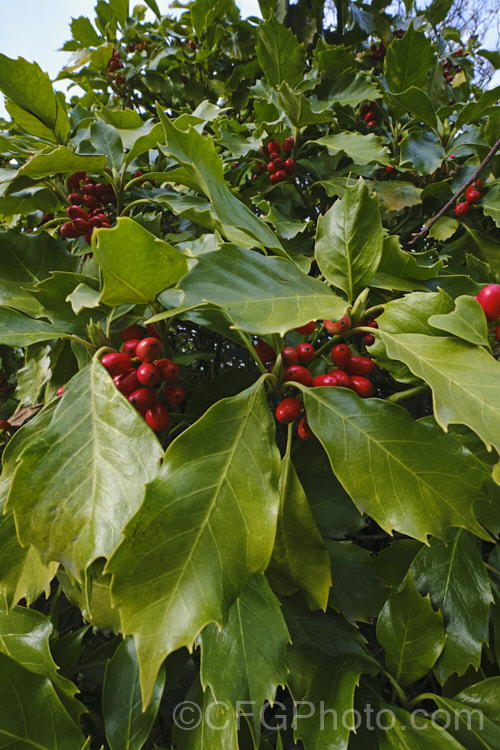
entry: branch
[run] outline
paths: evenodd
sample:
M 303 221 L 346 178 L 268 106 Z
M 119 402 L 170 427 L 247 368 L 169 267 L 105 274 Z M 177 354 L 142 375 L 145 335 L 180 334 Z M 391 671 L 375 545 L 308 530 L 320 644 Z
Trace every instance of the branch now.
M 447 203 L 426 225 L 423 230 L 414 236 L 407 244 L 411 246 L 426 236 L 430 229 L 437 221 L 452 206 L 455 201 L 478 177 L 487 165 L 493 158 L 500 147 L 500 137 L 480 165 L 470 178 L 466 181 Z

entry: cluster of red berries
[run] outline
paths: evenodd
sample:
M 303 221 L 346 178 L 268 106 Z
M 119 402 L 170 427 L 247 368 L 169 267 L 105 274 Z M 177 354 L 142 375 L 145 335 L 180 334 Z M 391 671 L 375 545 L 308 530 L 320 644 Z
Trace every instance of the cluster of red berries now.
M 489 284 L 482 288 L 475 298 L 483 309 L 487 322 L 493 322 L 500 319 L 500 284 Z M 496 340 L 500 342 L 500 323 L 495 330 L 495 334 Z
M 150 182 L 153 188 L 156 184 L 155 180 L 150 178 L 146 175 L 140 182 L 141 185 L 145 182 Z M 133 173 L 133 177 L 135 178 L 139 178 L 144 176 L 144 172 L 143 171 L 138 169 Z
M 478 203 L 481 198 L 480 190 L 482 186 L 482 180 L 478 179 L 465 190 L 465 201 L 458 203 L 455 208 L 455 214 L 459 217 L 465 216 L 470 209 L 470 206 Z
M 69 206 L 65 210 L 71 221 L 61 225 L 60 234 L 67 239 L 74 239 L 82 235 L 87 243 L 91 245 L 91 236 L 94 229 L 101 227 L 110 227 L 110 218 L 104 208 L 107 204 L 116 205 L 115 195 L 109 186 L 101 183 L 95 183 L 91 177 L 87 177 L 85 172 L 77 172 L 70 176 L 67 181 L 68 188 L 74 191 L 68 195 Z
M 267 168 L 271 184 L 276 184 L 285 180 L 290 176 L 294 174 L 296 165 L 294 159 L 287 155 L 293 151 L 295 144 L 293 137 L 289 137 L 284 140 L 282 147 L 277 140 L 271 140 L 267 146 L 267 150 L 269 157 Z
M 157 335 L 145 335 L 140 326 L 135 324 L 121 331 L 124 344 L 121 352 L 112 352 L 103 356 L 101 362 L 111 375 L 117 388 L 141 414 L 149 426 L 156 432 L 164 432 L 169 424 L 169 414 L 167 405 L 175 406 L 185 402 L 185 392 L 181 387 L 172 384 L 178 379 L 180 372 L 179 367 L 172 359 L 162 358 L 163 346 Z M 161 383 L 167 383 L 157 392 L 154 387 Z M 155 333 L 150 325 L 147 333 Z M 157 400 L 160 395 L 164 401 Z
M 365 122 L 368 128 L 372 128 L 376 126 L 376 120 L 377 102 L 373 101 L 368 104 L 364 105 L 361 110 L 361 116 Z
M 386 49 L 382 42 L 378 44 L 371 44 L 371 55 L 374 60 L 379 61 L 383 61 L 386 54 Z
M 116 71 L 121 70 L 124 66 L 120 59 L 119 53 L 117 50 L 113 50 L 113 52 L 107 66 L 107 71 L 113 78 L 114 84 L 118 87 L 124 84 L 126 79 L 124 75 L 120 73 L 116 73 Z
M 142 51 L 146 49 L 148 45 L 148 41 L 143 41 L 145 42 L 133 43 L 129 44 L 127 50 L 128 48 L 128 52 L 132 53 L 136 51 Z M 109 69 L 108 67 L 108 72 L 110 72 Z
M 443 71 L 442 75 L 446 82 L 449 86 L 453 81 L 455 73 L 461 72 L 462 68 L 460 65 L 454 65 L 452 61 L 448 57 L 443 64 Z M 453 53 L 456 57 L 463 53 L 463 49 L 459 49 Z

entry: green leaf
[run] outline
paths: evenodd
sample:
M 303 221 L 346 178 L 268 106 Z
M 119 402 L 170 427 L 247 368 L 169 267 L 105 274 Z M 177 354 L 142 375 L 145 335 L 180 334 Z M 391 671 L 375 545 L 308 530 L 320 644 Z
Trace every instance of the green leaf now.
M 117 129 L 101 120 L 94 121 L 90 128 L 90 133 L 92 142 L 98 152 L 100 152 L 106 156 L 107 166 L 118 173 L 124 161 L 124 153 L 123 144 L 119 133 Z
M 306 706 L 302 714 L 300 706 L 294 717 L 294 739 L 300 739 L 308 750 L 320 750 L 324 748 L 335 748 L 335 750 L 347 750 L 351 730 L 348 717 L 353 708 L 355 690 L 362 674 L 377 674 L 378 664 L 373 660 L 358 655 L 348 654 L 319 667 L 314 675 L 309 689 L 305 697 Z M 328 716 L 327 712 L 333 711 L 336 717 L 342 717 L 342 721 L 338 722 Z M 321 706 L 321 710 L 314 710 L 311 716 L 310 705 L 316 708 Z
M 486 319 L 483 310 L 477 301 L 473 297 L 466 295 L 456 297 L 455 304 L 455 310 L 449 313 L 442 315 L 434 315 L 430 317 L 428 321 L 431 326 L 447 333 L 450 333 L 474 345 L 488 347 L 488 328 Z
M 49 642 L 53 629 L 52 624 L 48 618 L 36 611 L 21 607 L 16 607 L 8 614 L 0 614 L 0 653 L 4 654 L 25 667 L 34 674 L 47 678 L 52 684 L 62 704 L 75 723 L 79 724 L 80 715 L 85 711 L 84 707 L 75 697 L 77 689 L 73 683 L 60 674 L 51 654 Z
M 482 199 L 481 201 L 481 205 L 484 215 L 492 218 L 498 228 L 500 225 L 500 185 L 497 184 L 490 188 Z
M 0 652 L 0 703 L 2 707 L 0 714 L 0 747 L 9 748 L 36 748 L 36 750 L 81 750 L 84 737 L 79 727 L 65 710 L 51 682 L 44 676 L 34 673 L 4 654 Z
M 465 750 L 463 746 L 459 743 L 455 739 L 436 723 L 416 712 L 411 714 L 395 706 L 382 709 L 390 714 L 386 728 L 379 735 L 379 750 Z
M 78 265 L 78 259 L 68 252 L 64 243 L 44 232 L 34 235 L 22 234 L 12 230 L 8 229 L 0 231 L 0 243 L 2 250 L 0 257 L 0 305 L 11 307 L 21 310 L 29 315 L 41 314 L 42 306 L 28 290 L 40 281 L 49 277 L 52 269 L 56 268 L 62 271 L 75 271 Z
M 500 677 L 493 677 L 481 681 L 463 690 L 455 696 L 455 700 L 474 708 L 478 708 L 487 716 L 496 722 L 498 722 L 500 715 Z
M 226 14 L 233 6 L 232 0 L 195 0 L 191 6 L 190 13 L 194 31 L 197 36 L 201 37 L 204 31 L 217 21 L 219 17 Z
M 328 102 L 320 102 L 327 105 L 337 104 L 337 105 L 354 107 L 358 106 L 361 102 L 374 100 L 380 97 L 378 89 L 366 75 L 349 70 L 337 76 L 333 76 L 324 82 L 328 84 L 327 95 Z
M 158 711 L 165 683 L 165 670 L 161 669 L 154 685 L 152 699 L 143 713 L 139 679 L 139 668 L 134 644 L 132 638 L 122 642 L 106 665 L 102 697 L 102 705 L 106 736 L 111 750 L 126 750 L 143 747 L 150 733 Z
M 483 347 L 477 347 L 454 338 L 431 336 L 416 333 L 392 334 L 386 331 L 379 331 L 389 357 L 402 361 L 413 373 L 427 382 L 433 391 L 434 414 L 439 425 L 445 430 L 449 424 L 465 424 L 479 435 L 488 448 L 493 445 L 500 453 L 500 436 L 498 430 L 500 419 L 500 364 Z
M 298 128 L 317 123 L 331 122 L 333 114 L 331 109 L 324 108 L 319 111 L 313 111 L 310 101 L 302 94 L 293 91 L 285 80 L 280 87 L 278 99 L 279 104 L 292 123 L 294 127 Z
M 343 132 L 317 139 L 313 142 L 323 145 L 327 148 L 329 154 L 334 155 L 343 153 L 357 164 L 365 165 L 374 162 L 383 165 L 389 165 L 389 150 L 383 143 L 381 138 L 373 134 L 363 135 L 359 133 L 343 131 Z
M 446 641 L 442 613 L 433 611 L 429 597 L 422 597 L 417 591 L 410 571 L 405 580 L 404 586 L 396 593 L 390 595 L 379 616 L 376 629 L 377 639 L 385 651 L 387 668 L 400 685 L 407 685 L 424 677 L 432 668 L 442 651 Z
M 217 698 L 209 687 L 204 691 L 196 678 L 186 696 L 186 702 L 191 714 L 195 719 L 192 726 L 188 723 L 184 724 L 181 717 L 173 729 L 173 738 L 175 742 L 175 750 L 209 750 L 239 750 L 236 713 L 232 707 L 226 704 L 217 702 Z
M 394 300 L 385 305 L 384 312 L 377 319 L 379 329 L 392 335 L 411 332 L 429 335 L 438 335 L 437 330 L 428 325 L 428 318 L 434 314 L 446 314 L 453 310 L 453 301 L 443 290 L 436 293 L 416 292 Z M 421 379 L 412 374 L 406 365 L 391 358 L 387 353 L 382 338 L 377 336 L 375 342 L 370 348 L 370 352 L 378 364 L 389 372 L 398 381 L 404 383 L 420 383 Z M 384 241 L 384 252 L 387 245 Z
M 65 301 L 70 303 L 75 314 L 78 315 L 83 309 L 90 308 L 94 308 L 99 306 L 100 295 L 99 291 L 84 283 L 80 283 L 66 298 Z
M 460 129 L 464 125 L 473 122 L 486 114 L 491 107 L 497 104 L 497 102 L 500 96 L 500 86 L 484 91 L 478 100 L 469 103 L 464 106 L 459 113 L 456 123 L 456 127 Z
M 421 548 L 422 544 L 416 540 L 406 539 L 392 541 L 392 543 L 378 554 L 374 561 L 374 565 L 377 576 L 387 586 L 393 589 L 398 589 L 403 581 L 415 556 Z
M 287 674 L 286 649 L 290 636 L 277 599 L 263 576 L 253 576 L 229 610 L 228 622 L 221 631 L 215 624 L 208 625 L 200 635 L 201 651 L 201 681 L 205 690 L 209 685 L 218 700 L 231 704 L 236 710 L 239 705 L 247 706 L 253 735 L 257 742 L 260 735 L 260 714 L 265 701 L 274 702 L 278 685 L 284 685 Z
M 387 592 L 381 582 L 377 578 L 373 557 L 369 551 L 350 542 L 327 540 L 326 544 L 331 560 L 331 568 L 333 583 L 330 593 L 329 606 L 342 613 L 351 621 L 362 621 L 366 622 L 377 616 L 387 596 Z M 355 580 L 357 585 L 352 586 Z
M 437 118 L 433 104 L 428 94 L 420 88 L 411 85 L 408 89 L 397 94 L 393 93 L 389 95 L 392 105 L 396 104 L 403 112 L 408 111 L 418 120 L 435 130 L 437 127 Z
M 102 271 L 104 279 L 104 286 L 101 296 L 101 302 L 111 305 L 127 303 L 138 304 L 152 302 L 160 292 L 172 286 L 188 272 L 187 259 L 173 247 L 146 230 L 134 220 L 126 218 L 119 218 L 115 227 L 96 231 L 95 257 Z M 133 248 L 133 253 L 124 252 L 124 247 Z
M 48 141 L 55 142 L 56 138 L 54 131 L 36 116 L 25 110 L 10 99 L 5 99 L 5 108 L 17 126 L 29 134 Z
M 474 247 L 474 251 L 478 256 L 489 264 L 493 268 L 500 268 L 500 242 L 495 239 L 492 235 L 474 228 L 467 227 L 466 231 L 468 236 L 472 240 Z
M 272 14 L 267 21 L 258 27 L 256 48 L 257 58 L 268 82 L 271 86 L 278 87 L 284 80 L 292 87 L 302 80 L 305 57 L 305 52 L 303 46 L 299 44 L 295 35 Z
M 328 602 L 328 594 L 331 584 L 331 577 L 329 556 L 313 517 L 305 494 L 294 467 L 288 450 L 283 459 L 280 478 L 280 509 L 275 543 L 271 563 L 267 573 L 276 590 L 282 595 L 288 595 L 301 590 L 312 609 L 319 608 L 325 610 Z
M 376 272 L 368 284 L 372 286 L 389 289 L 405 289 L 409 286 L 413 288 L 423 286 L 422 282 L 435 278 L 444 266 L 444 262 L 440 259 L 431 265 L 427 265 L 429 256 L 434 254 L 430 251 L 419 253 L 409 253 L 401 250 L 399 237 L 395 236 L 384 237 L 382 256 Z
M 20 215 L 26 216 L 31 212 L 39 210 L 45 213 L 55 212 L 59 207 L 59 200 L 48 188 L 36 186 L 30 186 L 21 190 L 9 193 L 0 198 L 0 216 L 5 217 Z M 33 236 L 47 235 L 46 231 Z
M 29 318 L 16 311 L 9 308 L 1 307 L 0 312 L 0 344 L 4 344 L 12 347 L 24 347 L 33 344 L 63 337 L 67 335 L 65 331 L 42 321 Z
M 59 173 L 67 174 L 79 171 L 98 173 L 103 173 L 106 165 L 106 157 L 98 155 L 81 155 L 73 152 L 64 146 L 59 146 L 51 152 L 37 154 L 29 161 L 24 164 L 18 171 L 18 174 L 28 176 L 36 179 Z
M 85 47 L 97 47 L 102 41 L 101 37 L 98 35 L 91 22 L 86 16 L 81 16 L 75 19 L 72 19 L 70 26 L 73 38 L 74 39 L 79 42 Z
M 344 198 L 337 200 L 329 210 L 318 221 L 315 252 L 319 268 L 329 282 L 344 291 L 351 303 L 360 291 L 366 287 L 378 265 L 382 254 L 383 232 L 377 198 L 370 195 L 366 184 L 361 179 L 355 187 L 347 187 Z
M 470 710 L 460 702 L 444 696 L 433 695 L 432 698 L 441 710 L 437 712 L 437 722 L 442 721 L 448 725 L 448 732 L 468 750 L 483 750 L 487 748 L 494 748 L 500 746 L 500 727 L 489 718 L 483 714 L 480 706 Z
M 416 172 L 423 175 L 430 174 L 439 168 L 446 155 L 439 138 L 436 134 L 424 131 L 419 131 L 411 133 L 402 140 L 401 145 L 401 163 L 407 162 L 411 162 Z
M 110 585 L 111 587 L 111 575 L 102 573 L 106 561 L 101 558 L 91 564 L 86 570 L 82 583 L 78 582 L 65 568 L 60 568 L 57 574 L 57 578 L 64 594 L 70 603 L 79 609 L 84 620 L 89 623 L 92 627 L 110 631 L 116 633 L 120 633 L 120 620 L 118 611 L 112 607 Z
M 208 302 L 223 309 L 234 328 L 258 334 L 283 333 L 313 320 L 327 318 L 336 320 L 345 313 L 346 303 L 330 291 L 324 284 L 302 273 L 292 262 L 276 257 L 265 257 L 258 253 L 224 245 L 219 251 L 198 256 L 198 264 L 180 283 L 184 296 L 181 309 L 198 306 Z M 168 293 L 160 296 L 160 301 L 168 306 Z M 160 314 L 153 321 L 166 315 Z
M 128 17 L 128 12 L 129 0 L 109 0 L 109 6 L 111 10 L 113 15 L 116 19 L 121 27 L 124 28 L 126 24 Z
M 428 533 L 443 537 L 448 526 L 457 526 L 469 529 L 482 538 L 487 538 L 483 529 L 473 516 L 473 500 L 485 496 L 481 488 L 488 470 L 452 436 L 444 434 L 438 427 L 413 420 L 407 410 L 391 403 L 377 399 L 361 399 L 346 389 L 326 388 L 303 389 L 304 402 L 309 424 L 327 452 L 334 472 L 359 509 L 367 513 L 389 534 L 394 529 L 424 542 Z M 366 465 L 368 461 L 371 471 L 362 470 L 361 465 Z
M 13 510 L 20 540 L 23 545 L 33 544 L 45 564 L 53 560 L 61 561 L 79 580 L 88 565 L 98 557 L 108 557 L 119 544 L 122 529 L 142 502 L 145 484 L 153 479 L 158 469 L 162 449 L 154 434 L 135 410 L 116 389 L 110 376 L 97 361 L 77 373 L 67 385 L 64 393 L 53 409 L 50 422 L 31 436 L 31 440 L 16 453 L 17 465 L 7 500 L 7 508 Z
M 445 20 L 446 17 L 453 5 L 453 0 L 432 0 L 432 1 L 425 11 L 428 18 L 433 26 L 435 26 Z
M 404 208 L 419 205 L 422 201 L 421 197 L 422 189 L 416 187 L 413 183 L 400 181 L 393 181 L 387 182 L 381 181 L 377 181 L 374 186 L 375 192 L 379 198 L 381 207 L 388 211 L 400 211 Z
M 459 223 L 457 219 L 453 219 L 452 217 L 442 216 L 435 223 L 431 228 L 429 232 L 429 236 L 440 241 L 445 241 L 453 236 L 459 227 Z
M 430 593 L 431 601 L 434 607 L 440 609 L 443 613 L 447 637 L 446 646 L 433 670 L 442 685 L 452 673 L 464 674 L 470 664 L 476 669 L 480 666 L 482 645 L 488 638 L 489 609 L 493 599 L 486 570 L 475 540 L 463 530 L 452 530 L 447 534 L 446 543 L 437 539 L 430 539 L 430 546 L 422 548 L 412 564 L 412 570 L 416 586 L 423 593 Z
M 43 307 L 43 313 L 59 331 L 65 331 L 67 335 L 76 334 L 85 337 L 87 330 L 87 326 L 91 319 L 97 320 L 105 316 L 102 310 L 94 312 L 90 309 L 85 308 L 76 316 L 68 298 L 74 291 L 80 282 L 84 282 L 89 286 L 98 287 L 98 280 L 76 273 L 57 271 L 53 271 L 50 277 L 39 282 L 33 289 L 33 294 Z
M 401 40 L 395 39 L 388 48 L 384 61 L 384 73 L 389 91 L 396 94 L 407 91 L 410 87 L 424 88 L 430 70 L 434 62 L 434 55 L 431 40 L 422 32 L 416 31 L 412 22 Z
M 182 166 L 189 178 L 204 194 L 211 201 L 215 214 L 224 226 L 224 232 L 228 240 L 243 247 L 257 247 L 263 249 L 269 248 L 279 255 L 287 255 L 278 239 L 269 227 L 257 218 L 254 213 L 231 192 L 224 180 L 222 159 L 217 154 L 213 140 L 208 137 L 204 137 L 191 126 L 185 131 L 176 128 L 159 108 L 158 113 L 164 128 L 167 146 L 159 146 L 162 152 L 175 158 Z
M 209 409 L 202 418 L 178 437 L 168 448 L 160 474 L 148 487 L 142 507 L 125 529 L 125 539 L 108 563 L 107 571 L 113 574 L 112 594 L 115 605 L 119 608 L 124 635 L 134 634 L 141 671 L 141 684 L 144 703 L 149 702 L 158 669 L 167 655 L 182 646 L 191 647 L 198 633 L 210 622 L 223 626 L 227 611 L 252 575 L 264 571 L 271 557 L 279 503 L 278 492 L 279 457 L 274 438 L 274 421 L 268 406 L 263 384 L 261 380 L 236 397 L 221 400 Z M 202 456 L 199 451 L 200 445 L 206 446 Z

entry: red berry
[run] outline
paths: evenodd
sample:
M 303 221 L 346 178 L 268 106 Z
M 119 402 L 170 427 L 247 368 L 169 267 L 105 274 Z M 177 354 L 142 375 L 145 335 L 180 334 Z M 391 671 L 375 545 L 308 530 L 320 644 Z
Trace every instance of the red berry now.
M 65 388 L 66 387 L 62 386 L 61 387 L 57 389 L 56 394 L 57 396 L 61 396 L 64 392 Z M 120 377 L 119 375 L 118 377 Z
M 115 352 L 106 354 L 101 358 L 101 363 L 108 371 L 112 377 L 123 374 L 124 373 L 131 368 L 131 360 L 129 356 L 122 352 Z
M 292 158 L 287 158 L 284 164 L 285 172 L 289 175 L 293 174 L 295 171 L 296 164 L 294 159 Z
M 152 337 L 146 337 L 140 341 L 136 348 L 136 356 L 143 362 L 151 362 L 160 357 L 163 351 L 163 347 L 161 342 L 159 339 Z
M 128 398 L 129 402 L 139 411 L 151 408 L 156 401 L 156 394 L 153 389 L 144 387 L 136 390 L 131 393 Z
M 69 203 L 72 205 L 77 205 L 81 204 L 83 199 L 80 193 L 70 193 L 68 197 Z
M 500 316 L 500 284 L 489 284 L 481 289 L 477 296 L 477 300 L 481 306 L 485 314 L 487 321 L 490 322 L 497 320 Z
M 83 198 L 83 202 L 87 208 L 92 209 L 96 207 L 97 203 L 97 198 L 93 195 L 85 195 Z
M 366 334 L 363 340 L 364 340 L 365 346 L 371 346 L 374 342 L 375 341 L 375 337 L 372 335 L 370 334 Z
M 326 374 L 330 377 L 336 381 L 334 385 L 342 387 L 350 387 L 350 377 L 343 370 L 339 369 L 334 369 L 336 370 L 331 370 Z
M 277 168 L 274 161 L 270 161 L 267 165 L 267 170 L 271 176 L 272 175 L 277 171 Z
M 146 326 L 148 334 L 150 337 L 159 339 L 160 338 L 154 325 L 149 323 Z
M 496 327 L 495 332 L 495 337 L 498 342 L 500 342 L 500 324 Z
M 315 323 L 316 322 L 312 321 L 302 326 L 295 328 L 295 330 L 299 333 L 303 335 L 310 335 L 315 329 Z
M 350 330 L 351 326 L 351 320 L 348 315 L 344 315 L 342 318 L 335 322 L 328 320 L 324 320 L 324 326 L 330 333 L 335 334 L 342 334 Z
M 142 177 L 144 174 L 142 170 L 137 170 L 133 173 L 133 177 L 136 178 Z
M 95 186 L 94 184 L 90 182 L 91 183 L 87 183 L 82 187 L 81 191 L 84 197 L 88 195 L 90 195 L 94 197 L 96 197 L 96 191 Z
M 74 227 L 72 222 L 64 223 L 60 228 L 60 232 L 61 236 L 67 239 L 74 239 L 79 236 L 80 236 L 78 230 Z
M 0 430 L 4 430 L 6 431 L 12 429 L 12 425 L 7 421 L 2 419 L 0 421 Z
M 79 235 L 83 235 L 87 233 L 90 227 L 89 226 L 88 221 L 82 218 L 77 218 L 72 221 L 72 225 L 75 231 L 77 231 Z
M 177 405 L 183 403 L 185 399 L 185 393 L 183 389 L 179 386 L 169 385 L 164 387 L 162 392 L 165 400 L 168 404 L 173 405 Z
M 329 373 L 315 376 L 312 383 L 313 387 L 334 386 L 338 385 L 337 379 Z
M 123 374 L 114 377 L 113 380 L 118 390 L 126 397 L 130 396 L 131 393 L 140 388 L 140 384 L 137 376 L 137 372 L 133 367 Z
M 168 427 L 169 423 L 169 414 L 166 406 L 161 403 L 155 403 L 154 405 L 147 409 L 144 415 L 145 420 L 150 427 L 156 432 L 160 433 L 165 431 Z
M 471 184 L 465 191 L 465 198 L 468 204 L 474 204 L 478 203 L 481 199 L 481 195 L 479 191 Z
M 298 364 L 299 358 L 296 348 L 288 346 L 284 346 L 281 352 L 283 365 L 286 368 Z
M 457 204 L 455 208 L 455 214 L 460 217 L 465 216 L 468 212 L 470 208 L 470 204 L 467 202 L 462 202 L 458 204 Z
M 196 51 L 197 49 L 197 45 L 193 40 L 189 40 L 189 42 L 188 43 L 192 51 Z
M 387 174 L 391 174 L 395 172 L 396 170 L 395 166 L 393 165 L 388 165 L 385 167 L 385 171 Z
M 126 342 L 132 339 L 141 339 L 145 336 L 143 330 L 138 324 L 133 324 L 122 330 L 121 333 L 122 339 Z
M 287 381 L 291 381 L 300 383 L 308 387 L 312 385 L 312 375 L 307 369 L 300 365 L 293 365 L 288 368 L 285 372 L 285 378 Z
M 366 124 L 368 128 L 372 128 L 376 126 L 376 121 L 372 119 L 373 120 L 369 120 Z
M 275 170 L 276 171 L 285 169 L 285 164 L 282 159 L 278 156 L 279 157 L 276 157 L 272 163 L 274 164 Z
M 373 113 L 370 111 L 369 111 L 364 115 L 364 119 L 366 123 L 367 123 L 373 120 Z
M 482 178 L 478 178 L 475 183 L 478 190 L 481 190 L 483 183 L 481 179 Z
M 361 375 L 365 376 L 373 372 L 375 365 L 374 361 L 368 357 L 362 356 L 352 356 L 345 367 L 345 371 L 350 375 Z
M 352 355 L 351 349 L 345 344 L 338 344 L 332 349 L 331 356 L 332 363 L 341 369 L 345 369 L 347 365 L 351 359 Z
M 270 175 L 270 181 L 273 185 L 281 182 L 285 180 L 286 178 L 286 172 L 283 170 L 279 170 Z
M 80 182 L 85 178 L 86 174 L 85 172 L 76 172 L 70 176 L 67 180 L 67 185 L 72 189 L 76 191 L 80 188 Z
M 132 358 L 135 357 L 136 348 L 138 343 L 139 343 L 140 339 L 130 339 L 124 343 L 123 350 L 128 356 Z
M 308 363 L 311 362 L 314 357 L 315 353 L 314 347 L 310 344 L 305 342 L 297 345 L 296 350 L 300 362 Z
M 308 424 L 306 417 L 303 417 L 299 423 L 297 432 L 299 437 L 306 440 L 315 438 L 314 434 Z
M 160 378 L 160 371 L 154 364 L 150 363 L 143 363 L 138 367 L 137 372 L 137 377 L 139 381 L 142 385 L 149 386 L 154 386 L 159 382 Z
M 275 140 L 271 140 L 267 146 L 267 150 L 269 154 L 273 154 L 274 153 L 279 155 L 281 152 L 281 148 L 280 143 Z
M 268 344 L 260 339 L 255 346 L 255 350 L 260 360 L 264 363 L 268 363 L 276 361 L 276 353 L 272 347 Z
M 170 359 L 166 359 L 157 360 L 156 365 L 160 372 L 161 379 L 165 382 L 171 383 L 175 381 L 179 376 L 180 372 L 179 366 L 174 362 Z
M 367 378 L 360 375 L 352 375 L 350 378 L 350 383 L 349 387 L 354 390 L 356 394 L 362 398 L 370 397 L 373 393 L 374 389 L 372 384 Z
M 294 138 L 291 136 L 285 139 L 283 143 L 282 149 L 284 153 L 289 153 L 294 149 L 295 143 Z
M 284 424 L 289 424 L 295 421 L 299 415 L 301 410 L 301 403 L 296 397 L 285 398 L 277 407 L 275 414 L 278 421 Z

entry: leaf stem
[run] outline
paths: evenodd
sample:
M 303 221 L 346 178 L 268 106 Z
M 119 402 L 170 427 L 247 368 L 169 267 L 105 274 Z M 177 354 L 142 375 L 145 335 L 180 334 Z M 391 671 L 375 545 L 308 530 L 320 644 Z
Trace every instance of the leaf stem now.
M 394 393 L 387 397 L 385 400 L 394 403 L 399 403 L 422 393 L 428 391 L 429 387 L 425 384 L 410 388 L 404 391 Z

